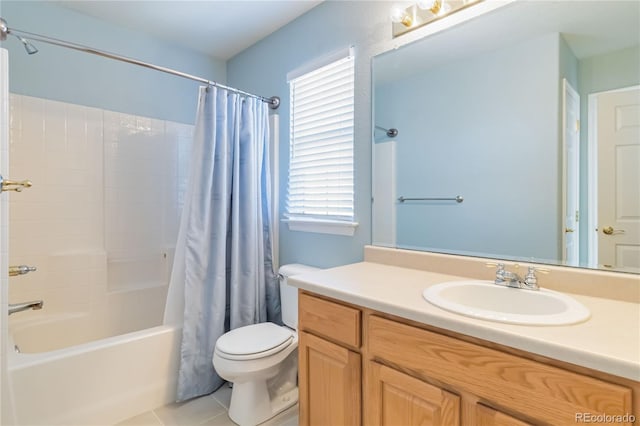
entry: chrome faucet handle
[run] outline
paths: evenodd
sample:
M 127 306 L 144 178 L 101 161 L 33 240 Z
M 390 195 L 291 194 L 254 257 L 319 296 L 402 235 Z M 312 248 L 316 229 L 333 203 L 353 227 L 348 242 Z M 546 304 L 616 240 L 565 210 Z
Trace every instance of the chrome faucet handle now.
M 497 284 L 503 283 L 505 280 L 505 275 L 507 271 L 505 269 L 505 264 L 500 262 L 497 263 L 493 262 L 487 262 L 484 264 L 488 267 L 495 267 L 496 269 L 495 282 Z
M 523 288 L 533 290 L 539 290 L 538 279 L 536 273 L 537 272 L 543 273 L 547 273 L 551 272 L 548 269 L 535 267 L 533 266 L 529 266 L 528 271 L 522 283 L 523 284 Z

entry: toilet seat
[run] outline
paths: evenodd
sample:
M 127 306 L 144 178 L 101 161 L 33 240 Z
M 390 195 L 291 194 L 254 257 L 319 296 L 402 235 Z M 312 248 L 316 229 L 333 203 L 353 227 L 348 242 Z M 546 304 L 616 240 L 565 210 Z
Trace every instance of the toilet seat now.
M 220 337 L 216 343 L 215 351 L 222 358 L 233 360 L 250 360 L 262 358 L 272 355 L 281 351 L 290 345 L 294 338 L 294 334 L 293 330 L 268 322 L 238 328 L 231 331 Z

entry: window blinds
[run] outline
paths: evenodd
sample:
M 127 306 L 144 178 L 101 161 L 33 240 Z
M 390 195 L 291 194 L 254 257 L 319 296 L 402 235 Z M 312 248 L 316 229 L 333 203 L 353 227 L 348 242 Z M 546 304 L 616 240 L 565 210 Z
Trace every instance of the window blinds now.
M 354 106 L 354 57 L 350 55 L 339 60 L 290 80 L 290 103 L 291 107 L 290 128 L 290 164 L 288 184 L 287 215 L 288 219 L 321 219 L 354 221 L 353 150 Z

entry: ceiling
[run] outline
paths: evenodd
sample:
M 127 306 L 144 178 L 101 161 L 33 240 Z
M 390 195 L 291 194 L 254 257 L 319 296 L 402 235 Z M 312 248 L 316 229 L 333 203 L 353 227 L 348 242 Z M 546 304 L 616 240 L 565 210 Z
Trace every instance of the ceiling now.
M 62 6 L 111 23 L 146 33 L 154 37 L 224 60 L 228 59 L 290 22 L 322 2 L 323 0 L 254 1 L 244 0 L 201 0 L 197 1 L 185 0 L 145 0 L 141 1 L 111 0 L 107 1 L 69 0 L 55 0 Z

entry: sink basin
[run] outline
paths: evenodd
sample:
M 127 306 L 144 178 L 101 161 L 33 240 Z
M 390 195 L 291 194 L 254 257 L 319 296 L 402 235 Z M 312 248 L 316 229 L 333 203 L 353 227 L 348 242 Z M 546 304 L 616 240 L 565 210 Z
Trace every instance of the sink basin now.
M 486 320 L 506 323 L 526 325 L 563 325 L 572 324 L 584 321 L 589 318 L 590 312 L 586 307 L 568 295 L 549 290 L 543 289 L 536 291 L 499 286 L 490 281 L 469 280 L 448 282 L 435 285 L 424 290 L 423 297 L 429 302 L 441 308 L 455 313 Z

